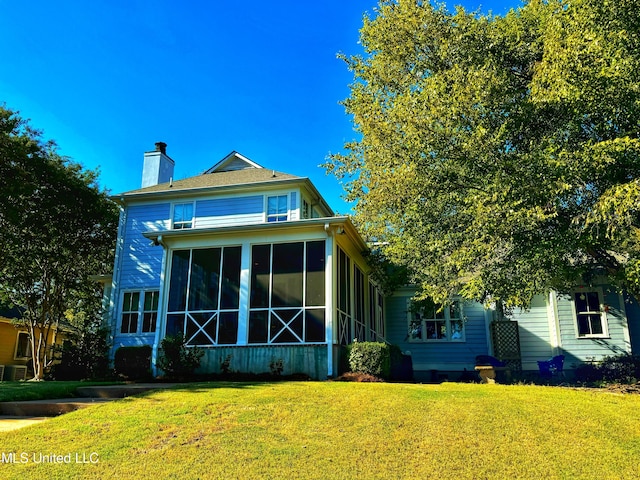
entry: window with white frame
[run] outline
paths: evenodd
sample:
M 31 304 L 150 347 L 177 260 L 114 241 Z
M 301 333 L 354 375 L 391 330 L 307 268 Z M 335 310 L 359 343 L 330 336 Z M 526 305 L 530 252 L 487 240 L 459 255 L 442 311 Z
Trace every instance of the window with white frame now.
M 577 336 L 581 338 L 608 337 L 608 332 L 606 316 L 606 309 L 602 303 L 602 292 L 597 290 L 584 290 L 574 292 L 574 311 L 575 315 Z
M 20 331 L 17 335 L 16 348 L 14 354 L 14 359 L 19 360 L 23 360 L 31 357 L 32 352 L 31 347 L 31 343 L 29 340 L 29 333 Z
M 188 229 L 193 227 L 193 220 L 194 206 L 193 202 L 189 202 L 185 203 L 180 203 L 174 204 L 173 209 L 173 229 Z
M 465 340 L 464 321 L 461 304 L 457 299 L 448 305 L 443 307 L 436 306 L 421 308 L 422 309 L 409 308 L 409 341 L 422 341 L 459 342 Z
M 159 290 L 151 290 L 149 291 L 132 291 L 124 292 L 122 297 L 121 322 L 120 333 L 126 334 L 153 333 L 156 329 L 158 309 L 158 304 Z
M 287 221 L 289 217 L 288 214 L 288 195 L 280 195 L 276 196 L 267 196 L 267 222 L 278 222 Z

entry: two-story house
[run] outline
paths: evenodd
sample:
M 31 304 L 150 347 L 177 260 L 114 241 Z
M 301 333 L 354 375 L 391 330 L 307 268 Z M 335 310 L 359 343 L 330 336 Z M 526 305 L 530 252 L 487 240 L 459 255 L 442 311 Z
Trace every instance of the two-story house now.
M 166 144 L 158 143 L 155 151 L 145 153 L 142 188 L 113 197 L 121 207 L 114 273 L 107 291 L 114 353 L 120 346 L 151 345 L 153 369 L 157 372 L 158 350 L 164 336 L 182 333 L 188 345 L 204 348 L 200 371 L 216 373 L 223 367 L 237 372 L 268 373 L 274 365 L 281 365 L 283 374 L 304 373 L 317 380 L 338 375 L 338 348 L 355 340 L 389 341 L 412 355 L 416 379 L 458 378 L 465 369 L 473 372 L 476 356 L 491 354 L 509 361 L 516 370 L 537 371 L 537 361 L 564 354 L 568 368 L 614 354 L 640 352 L 640 308 L 632 298 L 609 288 L 604 282 L 578 286 L 571 292 L 540 292 L 527 311 L 514 311 L 510 321 L 497 321 L 494 310 L 478 303 L 456 300 L 446 308 L 417 311 L 410 305 L 414 290 L 406 286 L 385 299 L 371 277 L 364 255 L 368 248 L 348 217 L 335 215 L 309 179 L 267 169 L 234 151 L 201 175 L 173 181 L 174 162 L 166 153 Z
M 347 216 L 336 216 L 309 179 L 265 168 L 234 151 L 201 175 L 173 181 L 174 161 L 166 154 L 166 144 L 158 143 L 155 151 L 145 153 L 142 188 L 113 197 L 121 207 L 114 273 L 110 290 L 111 317 L 114 353 L 120 346 L 148 345 L 152 347 L 152 366 L 156 368 L 160 343 L 166 335 L 182 333 L 188 345 L 202 347 L 205 352 L 199 371 L 217 373 L 225 360 L 232 371 L 267 373 L 275 361 L 282 365 L 284 373 L 304 373 L 314 378 L 325 378 L 337 373 L 337 347 L 353 341 L 384 339 L 383 299 L 376 285 L 369 279 L 363 253 L 367 247 Z

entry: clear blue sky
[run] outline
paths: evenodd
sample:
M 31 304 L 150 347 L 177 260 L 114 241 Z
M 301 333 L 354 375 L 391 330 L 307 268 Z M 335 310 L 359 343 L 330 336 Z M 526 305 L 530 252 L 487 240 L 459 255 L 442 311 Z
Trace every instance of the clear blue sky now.
M 167 152 L 176 162 L 176 179 L 199 174 L 233 150 L 266 167 L 310 178 L 336 212 L 348 213 L 349 207 L 341 198 L 342 190 L 336 179 L 317 166 L 331 153 L 342 151 L 344 143 L 355 138 L 352 123 L 338 102 L 348 96 L 352 77 L 344 63 L 336 58 L 336 53 L 359 54 L 358 33 L 364 12 L 372 13 L 376 0 L 295 0 L 278 2 L 205 0 L 191 1 L 147 0 L 107 1 L 0 0 L 0 102 L 31 120 L 31 125 L 44 131 L 44 139 L 55 139 L 62 153 L 91 169 L 99 168 L 101 185 L 114 194 L 140 187 L 143 152 L 153 150 L 155 141 L 167 142 Z M 519 0 L 470 0 L 446 3 L 501 14 L 520 4 Z

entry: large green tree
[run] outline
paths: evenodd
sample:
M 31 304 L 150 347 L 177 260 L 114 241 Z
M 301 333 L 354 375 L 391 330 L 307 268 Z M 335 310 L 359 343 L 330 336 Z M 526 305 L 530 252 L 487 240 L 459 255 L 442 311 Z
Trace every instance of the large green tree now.
M 50 342 L 54 331 L 68 318 L 76 317 L 81 313 L 95 315 L 100 301 L 97 283 L 90 281 L 90 275 L 110 271 L 112 264 L 111 255 L 117 228 L 117 209 L 98 185 L 96 172 L 83 169 L 81 165 L 59 155 L 53 142 L 44 142 L 39 132 L 35 130 L 15 112 L 0 106 L 0 246 L 0 296 L 4 301 L 23 309 L 21 323 L 28 328 L 31 344 L 35 379 L 41 379 L 53 358 Z
M 526 306 L 534 294 L 552 288 L 564 290 L 603 274 L 620 287 L 640 294 L 640 14 L 640 0 L 532 0 L 503 16 L 488 16 L 416 0 L 381 1 L 373 17 L 365 16 L 361 31 L 362 55 L 344 58 L 354 75 L 350 97 L 343 102 L 360 137 L 346 145 L 346 154 L 334 155 L 326 167 L 346 180 L 347 198 L 355 202 L 355 221 L 370 240 L 379 242 L 383 254 L 392 261 L 408 267 L 413 281 L 422 286 L 421 295 L 445 303 L 454 293 L 475 300 L 499 299 L 508 305 Z

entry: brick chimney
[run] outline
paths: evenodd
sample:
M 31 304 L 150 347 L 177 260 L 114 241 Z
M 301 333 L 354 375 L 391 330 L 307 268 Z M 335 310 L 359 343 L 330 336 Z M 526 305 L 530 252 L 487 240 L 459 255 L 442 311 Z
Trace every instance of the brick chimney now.
M 167 144 L 163 142 L 156 142 L 154 151 L 144 153 L 144 161 L 142 177 L 142 188 L 172 181 L 174 171 L 175 163 L 170 157 L 166 155 L 166 150 Z

